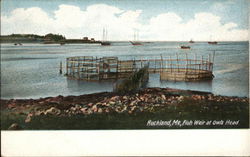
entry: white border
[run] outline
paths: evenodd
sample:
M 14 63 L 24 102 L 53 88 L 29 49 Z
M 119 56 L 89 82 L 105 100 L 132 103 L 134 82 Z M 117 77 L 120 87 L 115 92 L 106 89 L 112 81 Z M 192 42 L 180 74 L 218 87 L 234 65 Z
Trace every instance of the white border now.
M 132 130 L 124 131 L 119 130 L 107 131 L 31 131 L 1 131 L 2 138 L 1 139 L 1 155 L 6 157 L 7 156 L 78 156 L 116 156 L 120 155 L 125 156 L 138 155 L 142 156 L 155 155 L 160 156 L 165 155 L 198 156 L 208 155 L 211 156 L 250 156 L 250 129 L 239 129 L 231 130 L 233 129 L 209 130 L 191 130 Z

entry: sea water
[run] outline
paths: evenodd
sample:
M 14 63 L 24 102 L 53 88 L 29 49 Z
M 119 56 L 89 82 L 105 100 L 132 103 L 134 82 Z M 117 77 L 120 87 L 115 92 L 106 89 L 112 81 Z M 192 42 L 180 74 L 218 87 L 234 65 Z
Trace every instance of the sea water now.
M 211 92 L 217 95 L 249 97 L 249 42 L 219 42 L 215 46 L 204 42 L 187 43 L 181 42 L 148 42 L 138 46 L 134 46 L 127 42 L 113 42 L 111 46 L 102 46 L 98 44 L 68 44 L 64 45 L 54 44 L 24 44 L 21 46 L 16 46 L 12 44 L 1 44 L 1 99 L 24 98 L 36 98 L 63 95 L 63 96 L 72 95 L 80 95 L 113 90 L 114 81 L 89 82 L 69 79 L 63 75 L 66 74 L 65 62 L 67 57 L 80 56 L 93 56 L 97 57 L 110 56 L 116 56 L 120 59 L 133 59 L 148 58 L 152 59 L 161 57 L 166 58 L 170 56 L 175 57 L 176 53 L 185 59 L 186 53 L 189 58 L 194 59 L 195 55 L 200 60 L 202 55 L 205 59 L 215 51 L 213 75 L 216 77 L 210 81 L 188 82 L 160 81 L 160 74 L 151 74 L 149 78 L 148 87 L 159 87 L 164 88 L 166 87 Z M 182 44 L 191 46 L 191 49 L 179 49 Z M 63 62 L 63 73 L 59 73 L 60 62 Z

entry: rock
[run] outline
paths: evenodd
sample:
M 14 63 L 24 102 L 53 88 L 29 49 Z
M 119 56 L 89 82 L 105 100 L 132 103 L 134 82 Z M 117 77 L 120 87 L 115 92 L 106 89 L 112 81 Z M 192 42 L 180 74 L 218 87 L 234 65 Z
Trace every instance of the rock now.
M 136 100 L 132 101 L 129 105 L 129 106 L 133 106 L 136 105 L 137 101 Z
M 89 103 L 88 105 L 89 107 L 93 106 L 93 103 Z
M 45 111 L 45 115 L 50 114 L 57 114 L 57 115 L 61 113 L 62 112 L 58 109 L 54 107 L 51 107 L 51 108 Z M 73 108 L 72 106 L 71 109 Z M 75 108 L 74 107 L 74 109 L 75 109 Z
M 87 114 L 92 114 L 94 112 L 90 109 L 88 109 L 87 112 Z
M 75 104 L 75 108 L 78 110 L 81 109 L 81 106 L 77 104 L 76 106 Z
M 102 108 L 99 108 L 97 112 L 100 113 L 104 112 L 103 111 Z
M 180 96 L 177 100 L 180 102 L 184 100 L 184 96 Z
M 80 111 L 85 114 L 86 112 L 87 114 L 87 108 L 81 108 Z
M 110 106 L 112 104 L 106 103 L 102 103 L 102 106 Z
M 36 117 L 37 116 L 42 115 L 40 114 L 44 112 L 38 110 L 38 111 L 35 112 Z
M 142 101 L 144 101 L 144 97 L 142 96 L 141 96 L 138 98 Z
M 158 107 L 162 105 L 159 104 L 155 104 L 154 106 Z
M 129 98 L 127 96 L 123 96 L 123 99 L 126 100 Z
M 123 111 L 126 111 L 127 110 L 127 106 L 123 106 L 125 107 L 121 110 Z
M 110 111 L 107 107 L 105 110 L 106 113 L 109 113 Z
M 109 102 L 110 105 L 113 105 L 117 102 L 112 101 Z
M 208 100 L 213 100 L 212 94 L 209 94 L 208 96 Z
M 26 118 L 25 121 L 25 123 L 29 123 L 31 121 L 31 117 L 34 115 L 31 113 L 29 113 Z
M 17 123 L 13 123 L 8 129 L 9 130 L 20 130 L 21 128 Z
M 166 99 L 165 95 L 161 95 L 161 97 L 163 100 L 167 100 Z
M 133 106 L 130 111 L 134 111 L 136 108 L 136 106 Z
M 93 105 L 95 106 L 92 106 L 91 110 L 94 112 L 97 112 L 98 110 L 97 105 Z
M 9 105 L 8 103 L 8 108 L 11 108 L 9 109 L 14 108 L 15 108 L 16 104 L 14 103 L 10 103 Z
M 113 101 L 117 101 L 119 98 L 119 96 L 113 96 L 115 97 L 111 97 L 110 100 Z

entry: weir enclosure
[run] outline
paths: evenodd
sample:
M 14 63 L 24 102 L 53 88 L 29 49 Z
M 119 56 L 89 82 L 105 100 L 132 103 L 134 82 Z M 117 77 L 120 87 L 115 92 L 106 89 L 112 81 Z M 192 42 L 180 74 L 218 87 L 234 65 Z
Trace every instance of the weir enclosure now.
M 144 56 L 139 59 L 127 60 L 126 59 L 120 60 L 116 57 L 103 57 L 99 58 L 91 56 L 85 56 L 71 57 L 67 58 L 66 65 L 66 75 L 71 78 L 82 80 L 94 80 L 99 81 L 97 80 L 117 79 L 126 78 L 132 75 L 133 73 L 146 66 L 148 66 L 148 73 L 160 73 L 160 80 L 183 81 L 194 81 L 214 79 L 212 73 L 213 69 L 214 55 L 215 53 L 206 55 L 206 57 L 202 56 L 197 57 L 196 54 L 188 56 L 187 52 L 185 54 L 177 54 L 170 56 Z

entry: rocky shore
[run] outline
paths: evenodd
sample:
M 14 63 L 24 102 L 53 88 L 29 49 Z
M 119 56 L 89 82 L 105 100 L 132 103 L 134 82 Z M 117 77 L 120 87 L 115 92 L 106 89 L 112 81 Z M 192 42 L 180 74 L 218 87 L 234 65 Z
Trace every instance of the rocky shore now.
M 180 116 L 193 113 L 203 115 L 201 114 L 207 115 L 210 113 L 217 113 L 224 114 L 226 118 L 228 115 L 235 114 L 236 117 L 243 116 L 240 112 L 248 113 L 249 107 L 248 108 L 249 98 L 245 98 L 221 96 L 217 96 L 210 93 L 194 91 L 182 90 L 167 88 L 147 88 L 135 93 L 120 94 L 113 92 L 107 92 L 76 96 L 63 96 L 51 97 L 36 99 L 21 99 L 1 100 L 1 113 L 2 129 L 16 129 L 20 128 L 20 119 L 22 119 L 22 125 L 29 125 L 37 117 L 62 117 L 64 118 L 78 116 L 87 117 L 91 115 L 119 115 L 135 116 L 141 113 L 149 113 L 156 114 L 160 111 L 163 113 L 172 113 L 168 115 L 176 115 Z M 14 117 L 24 117 L 19 119 L 19 123 L 15 122 Z M 247 118 L 247 114 L 242 118 Z

